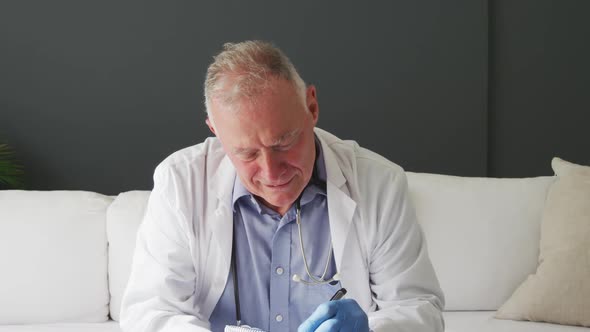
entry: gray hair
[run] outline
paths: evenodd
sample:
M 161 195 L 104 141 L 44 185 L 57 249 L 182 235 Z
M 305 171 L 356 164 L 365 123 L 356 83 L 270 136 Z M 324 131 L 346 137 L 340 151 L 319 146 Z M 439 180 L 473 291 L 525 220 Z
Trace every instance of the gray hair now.
M 270 88 L 269 81 L 274 78 L 280 78 L 292 83 L 304 104 L 306 100 L 306 85 L 289 59 L 280 49 L 268 42 L 257 40 L 234 43 L 227 43 L 223 45 L 223 51 L 214 57 L 214 61 L 208 68 L 204 88 L 205 104 L 207 113 L 210 117 L 210 105 L 212 99 L 219 99 L 226 104 L 230 104 L 244 97 L 255 97 L 264 90 Z M 230 88 L 226 85 L 231 78 Z

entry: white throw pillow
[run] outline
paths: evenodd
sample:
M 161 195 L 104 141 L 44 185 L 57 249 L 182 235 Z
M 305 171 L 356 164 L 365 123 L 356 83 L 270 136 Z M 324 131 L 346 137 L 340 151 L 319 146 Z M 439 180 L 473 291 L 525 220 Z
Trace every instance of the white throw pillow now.
M 497 313 L 497 318 L 520 320 L 540 321 L 571 325 L 590 326 L 590 167 L 577 165 L 562 160 L 554 157 L 552 166 L 557 176 L 557 180 L 550 189 L 544 211 L 542 223 L 539 262 L 537 270 L 526 279 Z
M 106 222 L 106 211 L 112 199 L 106 196 L 91 192 L 73 191 L 12 191 L 0 191 L 0 261 L 2 265 L 0 279 L 0 324 L 28 324 L 62 322 L 73 322 L 86 323 L 105 322 L 108 318 L 107 247 L 105 226 Z
M 548 187 L 554 181 L 554 177 L 543 177 L 510 179 L 463 177 L 407 172 L 410 192 L 416 209 L 418 220 L 424 231 L 428 246 L 429 254 L 446 298 L 445 310 L 497 310 L 524 278 L 535 270 L 538 253 L 538 243 L 541 215 Z

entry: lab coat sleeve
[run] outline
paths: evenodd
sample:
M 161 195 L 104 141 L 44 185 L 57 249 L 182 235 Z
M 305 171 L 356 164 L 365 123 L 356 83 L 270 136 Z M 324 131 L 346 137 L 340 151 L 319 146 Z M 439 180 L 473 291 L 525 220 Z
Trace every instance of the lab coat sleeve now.
M 372 242 L 369 247 L 369 269 L 373 299 L 377 306 L 376 311 L 368 313 L 370 328 L 376 332 L 441 332 L 445 329 L 442 314 L 444 303 L 444 296 L 441 290 L 428 254 L 424 236 L 417 221 L 414 209 L 410 201 L 406 176 L 402 169 L 391 176 L 391 181 L 384 181 L 383 194 L 374 199 L 380 200 L 381 209 L 377 219 L 377 226 L 372 235 Z
M 155 186 L 150 196 L 144 219 L 138 231 L 130 278 L 122 302 L 120 326 L 124 332 L 200 332 L 209 330 L 208 320 L 199 316 L 194 304 L 196 274 L 194 268 L 189 245 L 189 225 L 186 216 L 171 202 L 174 198 L 173 182 L 164 173 L 157 170 L 154 176 Z

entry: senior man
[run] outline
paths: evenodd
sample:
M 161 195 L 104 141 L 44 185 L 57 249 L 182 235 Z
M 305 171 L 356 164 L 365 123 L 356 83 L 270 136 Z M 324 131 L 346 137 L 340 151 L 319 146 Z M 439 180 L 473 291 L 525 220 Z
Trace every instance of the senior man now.
M 208 68 L 204 91 L 208 126 L 216 137 L 172 154 L 155 169 L 153 188 L 143 223 L 139 228 L 131 275 L 122 304 L 121 325 L 124 331 L 223 331 L 226 325 L 247 325 L 267 331 L 386 331 L 431 332 L 443 331 L 442 311 L 444 299 L 428 255 L 425 242 L 410 201 L 404 172 L 399 166 L 351 141 L 344 141 L 316 127 L 319 113 L 316 88 L 305 84 L 288 58 L 276 47 L 263 41 L 248 41 L 226 45 Z M 349 291 L 344 299 L 328 301 L 342 286 Z

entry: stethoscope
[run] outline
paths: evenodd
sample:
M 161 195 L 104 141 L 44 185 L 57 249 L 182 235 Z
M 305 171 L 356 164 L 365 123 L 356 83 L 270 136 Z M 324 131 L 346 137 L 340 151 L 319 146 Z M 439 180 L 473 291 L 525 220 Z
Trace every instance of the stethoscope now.
M 337 282 L 341 279 L 339 273 L 335 273 L 331 278 L 326 279 L 327 270 L 331 261 L 333 248 L 331 240 L 326 262 L 322 276 L 318 278 L 311 274 L 308 263 L 306 258 L 302 236 L 301 225 L 301 206 L 300 202 L 303 191 L 296 201 L 296 223 L 298 227 L 298 232 L 300 245 L 300 249 L 303 260 L 306 273 L 309 279 L 307 280 L 302 279 L 299 275 L 294 274 L 292 278 L 293 281 L 309 286 L 314 286 Z M 239 296 L 239 288 L 238 284 L 236 255 L 235 224 L 233 222 L 232 251 L 231 262 L 232 276 L 234 283 L 234 295 L 236 314 L 237 327 L 241 325 L 241 314 Z M 325 184 L 318 179 L 315 166 L 310 182 L 325 188 Z
M 322 276 L 318 278 L 311 274 L 308 263 L 306 258 L 302 236 L 301 225 L 301 215 L 300 197 L 296 202 L 296 223 L 298 227 L 298 232 L 300 245 L 300 249 L 304 264 L 305 269 L 309 279 L 307 280 L 302 279 L 299 275 L 295 274 L 293 275 L 292 280 L 296 282 L 302 283 L 306 285 L 313 286 L 336 282 L 340 280 L 340 277 L 338 273 L 335 273 L 330 279 L 325 279 L 328 268 L 331 261 L 333 249 L 332 243 L 330 240 L 330 246 L 328 251 L 328 255 Z

